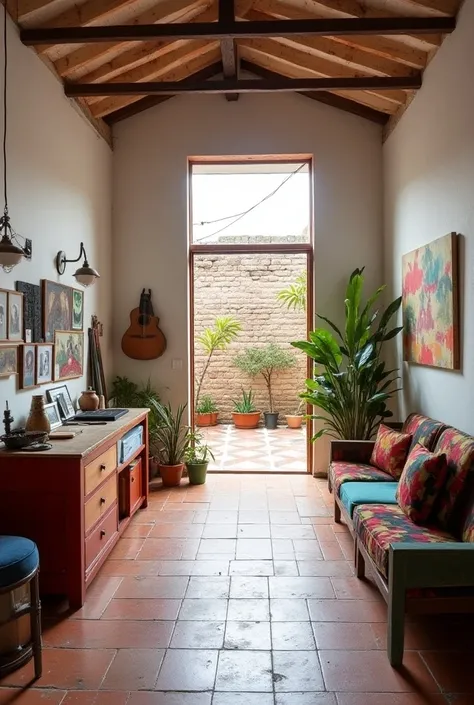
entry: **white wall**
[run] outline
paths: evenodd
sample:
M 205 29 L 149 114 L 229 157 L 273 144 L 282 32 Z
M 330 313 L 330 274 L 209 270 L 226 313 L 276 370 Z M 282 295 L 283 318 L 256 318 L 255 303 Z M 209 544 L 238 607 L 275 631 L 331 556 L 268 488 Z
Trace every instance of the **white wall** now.
M 418 410 L 451 424 L 470 433 L 474 433 L 474 415 L 472 409 L 474 394 L 474 229 L 474 83 L 472 73 L 474 62 L 474 4 L 473 0 L 466 2 L 460 14 L 457 29 L 445 42 L 425 74 L 423 87 L 384 147 L 385 227 L 385 274 L 393 296 L 401 294 L 401 257 L 406 253 L 452 231 L 462 234 L 460 264 L 462 372 L 453 372 L 402 363 L 401 339 L 397 351 L 398 364 L 402 364 L 404 389 L 399 398 L 402 419 L 411 410 Z
M 111 209 L 112 153 L 107 145 L 72 107 L 64 96 L 62 87 L 33 52 L 20 44 L 15 27 L 9 22 L 8 29 L 9 53 L 8 104 L 8 169 L 9 207 L 12 224 L 17 232 L 33 240 L 33 257 L 30 262 L 24 261 L 7 274 L 0 268 L 0 288 L 14 289 L 16 279 L 37 284 L 43 278 L 77 286 L 72 276 L 74 265 L 68 265 L 65 275 L 60 278 L 55 269 L 54 260 L 58 250 L 65 250 L 69 258 L 79 254 L 80 241 L 84 241 L 90 264 L 100 272 L 101 278 L 93 287 L 85 290 L 85 314 L 84 319 L 86 338 L 91 316 L 94 312 L 105 325 L 106 335 L 103 340 L 104 361 L 106 372 L 111 375 L 112 356 L 110 330 L 111 310 Z M 18 391 L 15 377 L 0 378 L 0 416 L 5 408 L 5 399 L 11 404 L 16 422 L 22 421 L 29 410 L 32 393 L 45 393 L 46 385 L 33 390 Z M 73 399 L 85 388 L 86 379 L 67 381 Z M 0 175 L 1 192 L 3 195 L 3 177 Z
M 176 98 L 118 125 L 114 135 L 114 315 L 115 370 L 135 380 L 151 379 L 174 404 L 187 400 L 188 383 L 187 214 L 187 156 L 222 155 L 313 153 L 315 161 L 314 201 L 315 205 L 315 272 L 317 309 L 331 316 L 343 317 L 343 287 L 350 272 L 357 266 L 366 265 L 369 288 L 380 283 L 382 276 L 382 199 L 381 132 L 379 126 L 296 95 L 242 95 L 238 102 L 227 103 L 222 96 L 191 96 Z M 137 305 L 141 287 L 152 287 L 156 312 L 161 317 L 160 324 L 168 339 L 168 350 L 161 359 L 148 362 L 132 361 L 120 352 L 121 337 L 127 327 L 129 310 Z M 183 359 L 183 371 L 172 369 L 172 359 Z

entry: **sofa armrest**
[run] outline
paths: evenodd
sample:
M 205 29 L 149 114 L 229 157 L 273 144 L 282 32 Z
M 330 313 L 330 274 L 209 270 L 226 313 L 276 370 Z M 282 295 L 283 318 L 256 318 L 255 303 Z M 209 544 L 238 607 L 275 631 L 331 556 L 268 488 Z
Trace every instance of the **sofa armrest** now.
M 474 543 L 452 542 L 448 543 L 395 543 L 390 546 L 389 555 L 389 575 L 401 577 L 406 588 L 416 587 L 421 588 L 425 587 L 474 586 Z
M 374 441 L 352 440 L 338 440 L 331 440 L 330 461 L 354 462 L 368 464 L 370 461 L 371 456 L 375 443 Z

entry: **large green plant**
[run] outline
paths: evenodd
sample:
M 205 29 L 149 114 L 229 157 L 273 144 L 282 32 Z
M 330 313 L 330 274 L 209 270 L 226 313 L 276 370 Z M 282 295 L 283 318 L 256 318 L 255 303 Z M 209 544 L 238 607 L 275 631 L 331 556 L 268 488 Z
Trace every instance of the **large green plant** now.
M 198 381 L 195 399 L 195 404 L 197 408 L 200 400 L 200 395 L 203 382 L 211 361 L 212 357 L 216 351 L 225 351 L 237 336 L 242 329 L 240 322 L 232 316 L 224 316 L 216 318 L 213 326 L 207 328 L 197 337 L 196 341 L 201 347 L 203 351 L 207 356 L 205 363 Z
M 307 275 L 306 271 L 298 275 L 294 283 L 277 293 L 277 299 L 282 305 L 286 306 L 289 310 L 302 311 L 306 311 L 307 291 Z
M 274 343 L 270 343 L 265 346 L 260 348 L 252 347 L 234 357 L 233 364 L 251 377 L 255 377 L 260 374 L 263 376 L 267 389 L 269 400 L 269 411 L 273 413 L 274 407 L 272 386 L 274 375 L 281 371 L 293 367 L 296 363 L 295 356 L 289 351 L 285 350 Z
M 314 441 L 325 434 L 338 438 L 359 440 L 371 438 L 380 422 L 392 416 L 387 404 L 396 389 L 393 385 L 398 378 L 396 369 L 387 370 L 385 362 L 381 358 L 382 344 L 400 334 L 402 327 L 389 328 L 390 321 L 400 307 L 401 297 L 391 302 L 383 312 L 375 306 L 385 287 L 379 287 L 366 303 L 362 304 L 364 278 L 363 269 L 357 269 L 351 274 L 347 287 L 345 301 L 345 326 L 343 332 L 325 316 L 318 315 L 336 334 L 320 328 L 310 333 L 309 341 L 292 342 L 293 346 L 302 350 L 314 360 L 316 368 L 314 378 L 306 381 L 306 391 L 301 397 L 313 406 L 325 412 L 311 417 L 323 422 L 325 426 L 312 437 Z
M 164 405 L 157 401 L 153 401 L 153 406 L 158 419 L 158 424 L 156 432 L 156 445 L 158 462 L 162 465 L 167 465 L 171 466 L 181 464 L 184 460 L 185 454 L 190 442 L 190 428 L 183 421 L 186 405 L 179 405 L 175 413 L 173 411 L 170 404 Z

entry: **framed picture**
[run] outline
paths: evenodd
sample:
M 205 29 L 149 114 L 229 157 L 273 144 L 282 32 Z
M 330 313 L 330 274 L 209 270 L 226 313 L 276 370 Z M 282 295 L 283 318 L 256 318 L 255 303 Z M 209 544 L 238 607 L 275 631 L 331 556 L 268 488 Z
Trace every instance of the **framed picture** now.
M 50 402 L 57 402 L 60 413 L 63 419 L 68 420 L 74 418 L 75 412 L 69 392 L 69 391 L 66 385 L 62 385 L 51 389 L 48 389 L 46 393 L 47 397 Z
M 80 377 L 83 375 L 84 346 L 84 333 L 76 331 L 56 331 L 55 335 L 54 358 L 54 380 L 57 381 Z
M 71 326 L 73 330 L 83 330 L 83 316 L 84 292 L 80 290 L 76 289 L 72 289 L 72 326 Z
M 35 361 L 36 345 L 26 345 L 26 344 L 20 347 L 20 389 L 27 389 L 35 386 L 35 370 L 36 366 Z
M 456 233 L 451 233 L 403 256 L 402 264 L 403 274 L 402 290 L 403 330 L 403 358 L 408 362 L 454 370 L 459 369 L 460 365 L 458 288 L 458 238 Z
M 8 338 L 8 291 L 6 290 L 0 289 L 0 341 L 6 341 Z
M 5 377 L 10 376 L 18 372 L 18 346 L 4 346 L 0 348 L 0 377 Z
M 23 341 L 23 294 L 18 292 L 8 291 L 8 339 L 11 341 Z
M 43 324 L 44 338 L 45 342 L 54 342 L 55 331 L 66 331 L 71 330 L 72 322 L 72 288 L 58 283 L 47 280 L 43 280 Z
M 54 346 L 51 344 L 41 343 L 36 346 L 36 385 L 46 384 L 52 381 L 53 373 L 53 354 Z
M 59 427 L 62 426 L 62 422 L 57 402 L 53 402 L 44 405 L 44 409 L 50 423 L 51 429 L 52 431 Z
M 41 295 L 41 289 L 39 285 L 21 281 L 16 281 L 16 290 L 23 294 L 23 308 L 24 338 L 25 342 L 42 342 L 42 337 Z

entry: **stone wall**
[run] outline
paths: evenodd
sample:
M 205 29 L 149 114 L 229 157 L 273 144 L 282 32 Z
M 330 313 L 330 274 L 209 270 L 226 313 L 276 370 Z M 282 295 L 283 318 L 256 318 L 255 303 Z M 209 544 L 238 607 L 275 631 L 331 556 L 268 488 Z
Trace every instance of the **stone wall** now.
M 269 409 L 265 383 L 261 377 L 251 379 L 232 364 L 233 356 L 251 346 L 263 346 L 267 343 L 274 342 L 294 352 L 297 363 L 294 367 L 275 376 L 273 385 L 274 406 L 281 414 L 294 413 L 299 401 L 298 392 L 303 386 L 306 375 L 306 356 L 292 347 L 289 342 L 306 338 L 306 314 L 301 311 L 289 311 L 277 301 L 276 294 L 293 282 L 306 268 L 306 256 L 302 254 L 228 254 L 196 255 L 194 262 L 194 289 L 195 339 L 207 326 L 212 326 L 217 316 L 232 315 L 240 321 L 243 329 L 227 351 L 214 353 L 200 393 L 211 395 L 219 407 L 219 421 L 231 421 L 232 400 L 240 395 L 242 387 L 254 390 L 257 407 L 263 411 Z M 195 376 L 198 380 L 207 357 L 196 343 L 195 350 Z

